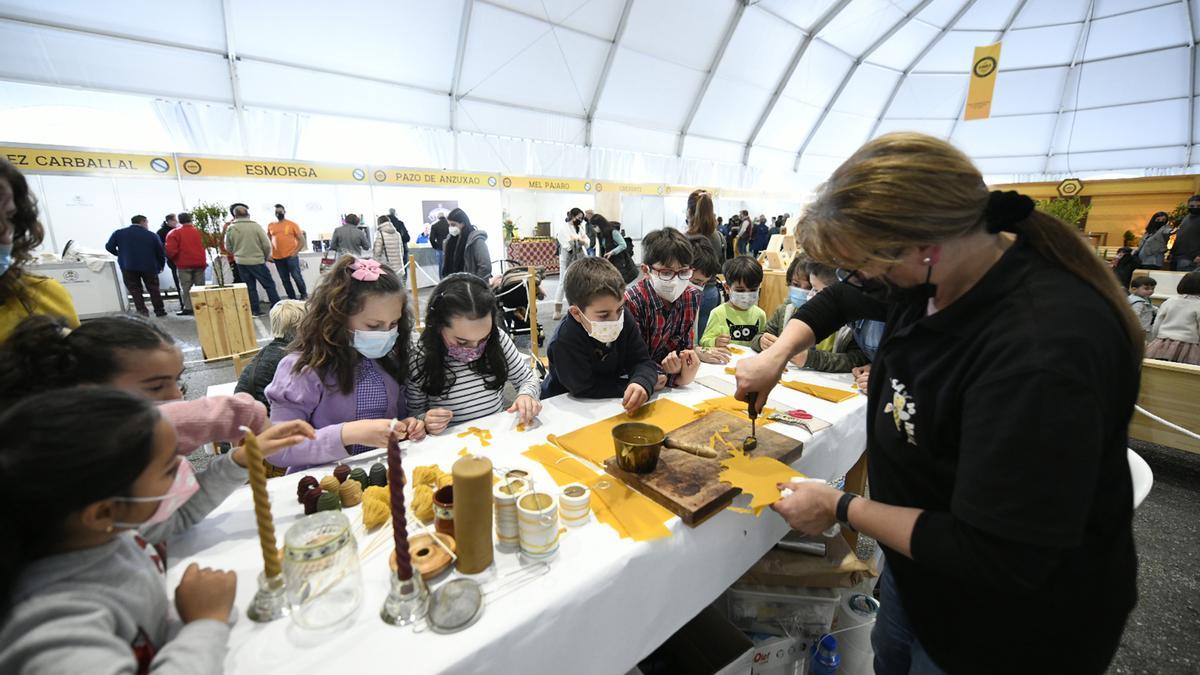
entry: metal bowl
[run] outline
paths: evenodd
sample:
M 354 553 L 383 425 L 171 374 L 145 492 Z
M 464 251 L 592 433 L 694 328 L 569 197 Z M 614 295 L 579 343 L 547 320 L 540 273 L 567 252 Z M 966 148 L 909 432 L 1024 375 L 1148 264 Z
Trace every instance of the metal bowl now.
M 650 473 L 656 468 L 666 435 L 661 428 L 650 424 L 635 422 L 618 424 L 612 429 L 617 465 L 623 470 L 640 474 Z

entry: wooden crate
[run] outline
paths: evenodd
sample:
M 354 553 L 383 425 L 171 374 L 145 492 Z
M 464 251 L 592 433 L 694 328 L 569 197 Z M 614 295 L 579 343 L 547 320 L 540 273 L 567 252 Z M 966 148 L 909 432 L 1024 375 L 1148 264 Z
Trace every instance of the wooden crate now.
M 1141 376 L 1141 385 L 1138 404 L 1153 414 L 1192 431 L 1200 429 L 1200 406 L 1196 405 L 1200 398 L 1200 366 L 1144 358 Z M 1135 411 L 1130 423 L 1128 432 L 1130 437 L 1200 454 L 1200 442 L 1151 420 Z
M 208 359 L 221 358 L 257 349 L 257 338 L 251 313 L 247 287 L 243 282 L 222 287 L 212 286 L 194 286 L 190 294 L 193 305 L 198 334 L 204 358 Z

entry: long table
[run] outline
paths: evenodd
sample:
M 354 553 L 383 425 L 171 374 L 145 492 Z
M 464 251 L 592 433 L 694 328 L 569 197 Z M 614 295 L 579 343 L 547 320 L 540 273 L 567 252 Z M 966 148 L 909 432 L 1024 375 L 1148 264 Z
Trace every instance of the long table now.
M 227 673 L 294 672 L 336 664 L 407 673 L 625 673 L 718 596 L 788 532 L 785 522 L 770 509 L 758 516 L 725 510 L 693 530 L 676 518 L 668 523 L 672 536 L 642 543 L 619 538 L 611 528 L 595 521 L 565 533 L 547 574 L 486 606 L 478 622 L 459 633 L 444 635 L 388 626 L 378 616 L 389 586 L 388 545 L 361 563 L 365 597 L 358 612 L 339 630 L 326 634 L 302 630 L 286 619 L 258 625 L 245 618 L 262 566 L 249 487 L 239 489 L 201 523 L 169 544 L 168 589 L 173 590 L 189 562 L 238 572 L 235 622 L 225 663 Z M 529 470 L 536 487 L 556 493 L 558 488 L 541 465 L 520 455 L 531 445 L 545 442 L 547 433 L 562 434 L 621 412 L 618 401 L 582 400 L 562 395 L 545 401 L 538 426 L 518 434 L 513 415 L 502 413 L 465 424 L 406 447 L 405 467 L 436 463 L 448 471 L 463 447 L 489 457 L 496 466 Z M 770 396 L 783 405 L 803 408 L 834 425 L 811 439 L 801 429 L 774 423 L 771 428 L 805 441 L 805 449 L 795 468 L 810 476 L 831 479 L 845 475 L 858 461 L 865 445 L 864 396 L 835 405 L 780 386 Z M 304 515 L 295 497 L 299 473 L 268 481 L 279 541 L 289 526 Z M 665 397 L 689 406 L 720 394 L 696 383 L 666 393 Z M 474 578 L 483 583 L 521 567 L 519 555 L 497 551 L 493 567 Z M 787 378 L 849 388 L 850 376 L 791 370 Z M 468 425 L 490 430 L 494 441 L 485 449 L 474 436 L 456 437 Z M 346 460 L 351 467 L 367 467 L 384 455 L 381 449 Z M 705 364 L 700 374 L 732 379 L 721 367 Z M 352 524 L 361 529 L 360 506 L 345 510 Z M 307 472 L 319 478 L 333 467 L 322 467 Z M 434 587 L 458 574 L 453 571 L 434 581 Z

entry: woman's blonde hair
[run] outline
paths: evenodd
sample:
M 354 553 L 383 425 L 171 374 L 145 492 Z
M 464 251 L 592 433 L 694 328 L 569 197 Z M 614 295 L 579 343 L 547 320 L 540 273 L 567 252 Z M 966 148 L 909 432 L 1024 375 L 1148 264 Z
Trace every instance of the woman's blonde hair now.
M 855 263 L 894 263 L 906 248 L 940 243 L 980 231 L 986 226 L 990 192 L 977 168 L 964 153 L 945 141 L 919 133 L 902 132 L 883 135 L 866 143 L 834 171 L 800 221 L 795 233 L 800 250 L 815 260 L 836 265 L 851 257 Z M 1139 359 L 1143 349 L 1143 332 L 1112 274 L 1071 226 L 1035 209 L 1022 219 L 1005 223 L 1004 229 L 1015 233 L 1045 259 L 1062 267 L 1092 287 L 1113 307 Z
M 272 333 L 275 338 L 283 338 L 290 339 L 294 338 L 300 324 L 307 310 L 305 301 L 290 299 L 283 299 L 270 309 L 269 316 Z

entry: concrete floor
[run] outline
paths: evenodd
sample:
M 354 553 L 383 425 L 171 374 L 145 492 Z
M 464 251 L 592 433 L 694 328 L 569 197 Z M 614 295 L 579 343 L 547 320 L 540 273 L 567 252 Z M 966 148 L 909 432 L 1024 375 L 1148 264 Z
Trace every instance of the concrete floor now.
M 1130 446 L 1148 462 L 1154 473 L 1154 488 L 1136 513 L 1134 526 L 1139 558 L 1139 604 L 1131 616 L 1110 671 L 1115 674 L 1165 673 L 1200 673 L 1200 487 L 1200 455 L 1134 441 Z M 235 380 L 230 361 L 203 362 L 192 318 L 171 316 L 156 320 L 177 339 L 188 363 L 184 378 L 188 400 L 204 396 L 208 385 Z M 547 301 L 539 302 L 539 316 L 548 337 L 558 322 L 551 321 L 557 278 L 546 280 Z M 269 341 L 269 324 L 265 318 L 254 319 L 263 342 Z M 1013 645 L 1018 648 L 1022 639 L 1046 639 L 1050 636 L 1023 636 L 1015 631 Z M 520 337 L 514 341 L 521 350 L 528 350 L 528 337 Z M 421 306 L 426 307 L 431 288 L 421 293 Z M 1104 592 L 1104 589 L 1080 589 L 1080 592 Z M 169 301 L 168 309 L 174 312 L 175 304 Z

